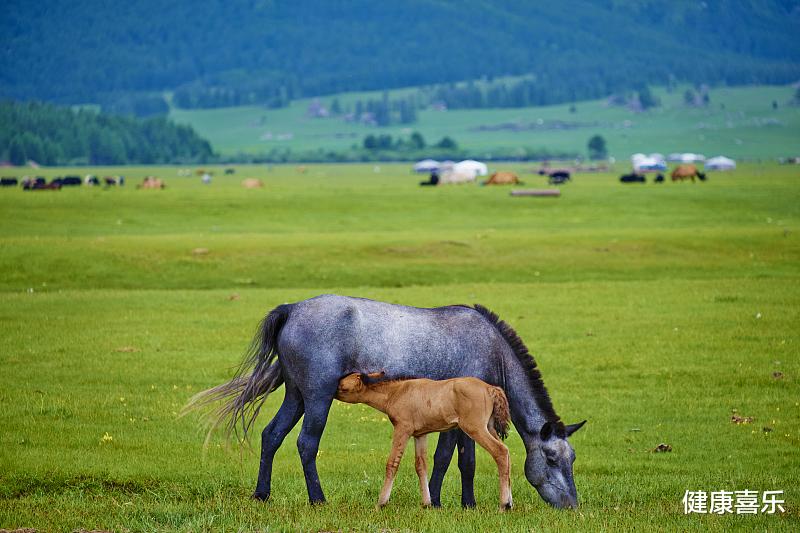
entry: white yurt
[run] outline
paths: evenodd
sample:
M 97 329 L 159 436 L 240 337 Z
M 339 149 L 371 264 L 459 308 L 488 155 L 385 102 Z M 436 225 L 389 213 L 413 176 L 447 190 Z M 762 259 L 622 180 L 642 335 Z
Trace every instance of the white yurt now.
M 452 168 L 454 173 L 463 174 L 467 174 L 471 173 L 476 176 L 484 176 L 488 174 L 488 168 L 486 164 L 473 160 L 465 160 L 455 164 Z
M 666 163 L 662 156 L 661 158 L 657 158 L 649 156 L 645 156 L 644 154 L 634 154 L 631 158 L 633 167 L 636 172 L 661 171 L 665 171 L 667 167 Z M 657 156 L 661 154 L 653 154 Z
M 734 160 L 723 156 L 716 156 L 718 157 L 713 157 L 705 161 L 705 170 L 717 170 L 719 171 L 732 170 L 736 168 L 736 164 Z
M 432 159 L 427 159 L 417 162 L 413 167 L 414 172 L 421 173 L 427 173 L 439 170 L 441 164 L 437 161 Z

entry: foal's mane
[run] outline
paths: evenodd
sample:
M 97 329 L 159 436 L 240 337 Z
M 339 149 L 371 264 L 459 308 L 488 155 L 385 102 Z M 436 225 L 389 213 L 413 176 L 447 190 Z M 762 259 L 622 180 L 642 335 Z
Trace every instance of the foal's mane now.
M 500 319 L 498 315 L 480 304 L 475 304 L 470 307 L 479 313 L 491 323 L 509 345 L 517 359 L 521 363 L 530 383 L 534 398 L 546 421 L 553 425 L 556 434 L 560 436 L 565 435 L 565 429 L 562 421 L 555 411 L 535 360 L 522 340 L 513 328 L 508 324 Z

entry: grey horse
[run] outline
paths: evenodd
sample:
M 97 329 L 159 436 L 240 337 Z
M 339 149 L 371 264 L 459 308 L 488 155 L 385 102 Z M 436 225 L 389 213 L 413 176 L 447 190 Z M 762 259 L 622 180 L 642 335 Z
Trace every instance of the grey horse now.
M 297 443 L 311 504 L 325 502 L 316 467 L 317 450 L 340 378 L 354 372 L 385 371 L 388 378 L 423 377 L 438 380 L 469 375 L 505 389 L 511 409 L 511 419 L 526 448 L 525 476 L 547 503 L 559 508 L 575 508 L 579 504 L 572 469 L 575 453 L 566 439 L 586 422 L 565 426 L 556 414 L 533 358 L 512 328 L 481 305 L 417 308 L 337 295 L 326 295 L 276 307 L 262 321 L 247 356 L 231 381 L 196 395 L 189 403 L 192 408 L 221 403 L 214 414 L 216 423 L 225 423 L 229 432 L 241 428 L 246 436 L 268 394 L 285 385 L 285 397 L 277 413 L 262 433 L 260 468 L 254 498 L 264 500 L 270 497 L 273 457 L 286 436 L 302 417 L 302 427 Z M 474 443 L 464 435 L 451 431 L 440 436 L 430 483 L 433 504 L 440 504 L 441 484 L 457 441 L 459 445 L 459 466 L 462 470 L 462 505 L 473 505 Z

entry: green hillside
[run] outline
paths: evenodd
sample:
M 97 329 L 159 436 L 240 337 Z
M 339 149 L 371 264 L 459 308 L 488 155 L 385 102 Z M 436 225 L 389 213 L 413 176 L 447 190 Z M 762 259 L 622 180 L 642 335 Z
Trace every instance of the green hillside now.
M 366 135 L 381 133 L 402 136 L 418 130 L 430 144 L 446 135 L 455 139 L 462 148 L 485 151 L 486 158 L 500 148 L 541 147 L 560 151 L 585 153 L 587 140 L 596 133 L 606 137 L 610 154 L 620 160 L 636 152 L 661 152 L 690 151 L 712 155 L 721 154 L 741 158 L 770 158 L 798 154 L 800 137 L 800 107 L 792 105 L 795 89 L 788 86 L 756 86 L 752 87 L 711 89 L 708 107 L 692 107 L 684 103 L 684 86 L 669 92 L 661 88 L 652 91 L 661 101 L 661 106 L 644 112 L 633 112 L 624 107 L 609 106 L 605 99 L 576 103 L 572 113 L 569 105 L 508 109 L 454 110 L 443 111 L 425 110 L 418 112 L 418 122 L 412 125 L 379 128 L 345 121 L 340 118 L 312 118 L 307 115 L 308 99 L 295 101 L 288 107 L 279 109 L 251 106 L 205 110 L 172 110 L 170 115 L 176 122 L 190 124 L 202 136 L 210 141 L 216 151 L 228 155 L 239 153 L 262 154 L 274 149 L 309 150 L 342 150 L 361 143 Z M 360 99 L 381 97 L 376 93 L 341 93 L 335 97 L 344 105 Z M 320 99 L 322 104 L 330 104 L 333 97 Z M 404 95 L 404 91 L 392 91 L 391 97 Z
M 537 74 L 539 91 L 550 92 L 551 102 L 600 97 L 638 83 L 665 84 L 675 80 L 716 84 L 791 83 L 800 77 L 800 4 L 795 0 L 723 0 L 656 2 L 648 0 L 567 0 L 560 2 L 520 2 L 512 0 L 408 0 L 400 2 L 301 0 L 294 2 L 231 0 L 226 2 L 141 0 L 122 4 L 95 0 L 29 2 L 6 0 L 0 22 L 0 96 L 72 103 L 103 103 L 115 109 L 158 109 L 163 103 L 129 99 L 130 93 L 153 96 L 164 90 L 175 90 L 187 107 L 205 107 L 250 103 L 282 105 L 289 99 L 346 91 L 383 89 L 509 75 Z

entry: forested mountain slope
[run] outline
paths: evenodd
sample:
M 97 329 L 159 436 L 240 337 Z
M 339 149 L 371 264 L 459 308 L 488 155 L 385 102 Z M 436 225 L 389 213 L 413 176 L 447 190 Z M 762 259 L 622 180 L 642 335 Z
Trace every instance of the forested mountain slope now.
M 674 80 L 729 84 L 790 82 L 800 77 L 800 3 L 796 0 L 723 0 L 656 2 L 649 0 L 568 0 L 557 2 L 521 2 L 514 0 L 406 0 L 398 2 L 303 0 L 231 0 L 106 2 L 101 0 L 42 1 L 6 0 L 0 18 L 0 95 L 17 99 L 43 99 L 66 103 L 99 102 L 132 93 L 144 94 L 178 89 L 195 94 L 228 94 L 226 104 L 265 103 L 280 106 L 292 98 L 353 90 L 390 88 L 513 74 L 535 74 L 544 85 L 569 84 L 599 95 L 642 83 L 660 84 Z

